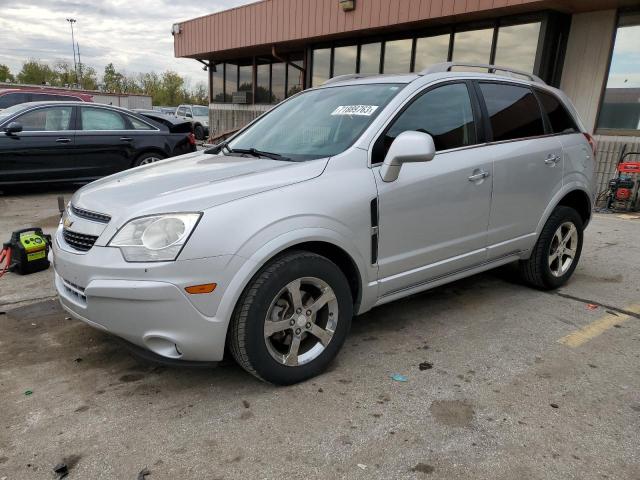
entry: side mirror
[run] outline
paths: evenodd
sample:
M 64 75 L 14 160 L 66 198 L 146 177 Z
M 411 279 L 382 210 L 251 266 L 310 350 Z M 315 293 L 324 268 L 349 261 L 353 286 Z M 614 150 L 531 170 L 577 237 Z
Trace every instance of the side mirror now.
M 193 118 L 193 115 L 191 113 L 187 112 L 185 116 L 188 118 Z
M 416 131 L 405 131 L 397 136 L 391 145 L 380 170 L 380 176 L 384 182 L 390 182 L 394 181 L 398 178 L 401 167 L 404 163 L 425 162 L 430 161 L 434 158 L 436 151 L 433 139 L 431 135 Z
M 4 132 L 10 135 L 21 132 L 23 130 L 23 126 L 20 123 L 16 122 L 11 122 L 5 127 L 4 128 Z

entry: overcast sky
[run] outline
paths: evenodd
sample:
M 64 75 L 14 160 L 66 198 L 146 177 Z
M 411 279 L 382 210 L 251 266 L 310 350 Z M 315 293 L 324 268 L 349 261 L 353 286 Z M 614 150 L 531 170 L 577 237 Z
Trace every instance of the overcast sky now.
M 176 59 L 173 54 L 173 38 L 170 32 L 173 23 L 248 3 L 250 0 L 20 0 L 0 0 L 0 64 L 7 64 L 15 75 L 20 69 L 23 61 L 33 58 L 47 62 L 63 59 L 73 63 L 70 27 L 65 18 L 76 18 L 77 22 L 74 27 L 83 63 L 95 67 L 100 77 L 106 64 L 113 62 L 117 69 L 132 73 L 154 71 L 175 70 L 189 78 L 192 86 L 198 82 L 207 80 L 206 74 L 196 60 Z

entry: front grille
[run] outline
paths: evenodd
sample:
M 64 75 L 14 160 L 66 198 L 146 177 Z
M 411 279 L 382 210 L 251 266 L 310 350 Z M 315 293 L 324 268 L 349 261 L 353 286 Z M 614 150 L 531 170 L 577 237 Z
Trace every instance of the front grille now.
M 81 251 L 87 251 L 91 249 L 98 237 L 96 236 L 78 233 L 72 231 L 65 228 L 63 231 L 63 237 L 66 243 L 75 249 Z
M 71 211 L 77 216 L 89 220 L 101 223 L 108 223 L 112 218 L 108 215 L 95 212 L 78 208 L 72 205 L 71 206 Z

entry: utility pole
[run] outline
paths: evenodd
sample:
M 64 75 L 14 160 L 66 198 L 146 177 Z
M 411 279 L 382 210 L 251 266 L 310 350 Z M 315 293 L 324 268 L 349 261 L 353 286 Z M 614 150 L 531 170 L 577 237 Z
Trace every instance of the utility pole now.
M 74 66 L 75 82 L 77 85 L 78 81 L 78 75 L 76 57 L 76 46 L 74 36 L 74 31 L 73 24 L 76 23 L 76 19 L 72 18 L 68 18 L 66 19 L 70 24 L 71 28 L 72 40 L 72 45 L 74 61 Z
M 82 70 L 82 64 L 81 60 L 80 53 L 79 43 L 76 43 L 77 48 L 78 60 L 78 66 L 80 81 L 80 88 L 82 88 L 83 75 Z

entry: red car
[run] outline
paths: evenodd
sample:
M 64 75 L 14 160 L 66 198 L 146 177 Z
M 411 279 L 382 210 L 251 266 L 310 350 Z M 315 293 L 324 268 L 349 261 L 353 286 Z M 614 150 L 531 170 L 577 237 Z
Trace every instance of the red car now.
M 68 101 L 93 102 L 93 95 L 70 90 L 32 87 L 34 88 L 12 88 L 0 89 L 0 110 L 18 104 L 37 101 Z

